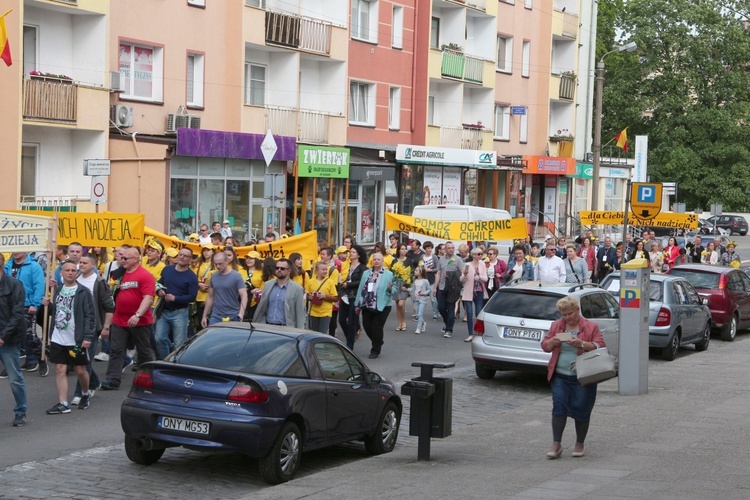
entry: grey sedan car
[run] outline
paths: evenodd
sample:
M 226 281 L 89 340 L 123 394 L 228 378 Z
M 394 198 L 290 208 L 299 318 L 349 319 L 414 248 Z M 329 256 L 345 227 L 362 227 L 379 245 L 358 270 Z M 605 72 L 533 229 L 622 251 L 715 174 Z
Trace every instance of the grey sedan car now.
M 668 275 L 650 274 L 649 347 L 661 349 L 661 357 L 665 360 L 670 361 L 675 359 L 681 346 L 694 344 L 697 351 L 703 351 L 708 348 L 711 329 L 711 315 L 708 306 L 690 283 L 684 278 Z M 620 284 L 620 273 L 616 272 L 609 275 L 602 281 L 601 286 L 616 296 L 619 296 Z

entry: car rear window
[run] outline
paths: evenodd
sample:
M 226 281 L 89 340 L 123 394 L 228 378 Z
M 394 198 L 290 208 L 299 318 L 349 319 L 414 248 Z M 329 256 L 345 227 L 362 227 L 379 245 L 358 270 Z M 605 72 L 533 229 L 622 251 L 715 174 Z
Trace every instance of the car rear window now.
M 740 216 L 737 216 L 733 217 L 733 220 L 739 222 L 745 222 L 745 221 L 744 217 Z
M 697 289 L 718 289 L 720 276 L 720 273 L 714 273 L 691 270 L 684 269 L 679 267 L 675 267 L 668 273 L 671 275 L 685 278 Z
M 194 340 L 182 351 L 177 351 L 176 360 L 171 357 L 167 360 L 182 364 L 193 365 L 208 368 L 234 371 L 262 375 L 309 378 L 308 373 L 299 355 L 296 339 L 273 333 L 226 327 L 208 329 Z
M 531 293 L 526 291 L 507 289 L 501 289 L 494 295 L 484 308 L 485 313 L 530 319 L 537 319 L 554 321 L 562 317 L 556 306 L 557 301 L 563 296 L 549 294 Z

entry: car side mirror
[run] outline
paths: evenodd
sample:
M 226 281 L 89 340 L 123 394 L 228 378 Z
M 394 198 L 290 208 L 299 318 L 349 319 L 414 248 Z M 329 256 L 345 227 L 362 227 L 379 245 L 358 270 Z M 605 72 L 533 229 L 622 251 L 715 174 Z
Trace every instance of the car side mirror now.
M 369 383 L 376 384 L 381 383 L 382 379 L 382 377 L 378 374 L 374 372 L 368 372 L 368 379 Z
M 709 305 L 709 301 L 708 298 L 703 298 L 701 302 L 702 304 L 707 306 Z

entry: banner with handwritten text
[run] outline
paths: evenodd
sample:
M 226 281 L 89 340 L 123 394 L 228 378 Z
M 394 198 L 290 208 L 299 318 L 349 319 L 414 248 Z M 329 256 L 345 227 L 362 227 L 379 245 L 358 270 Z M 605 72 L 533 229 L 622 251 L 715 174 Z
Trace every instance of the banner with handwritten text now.
M 493 241 L 524 238 L 527 234 L 526 220 L 522 218 L 478 221 L 452 221 L 418 218 L 400 214 L 386 213 L 386 231 L 396 231 L 411 232 L 438 238 L 456 241 Z

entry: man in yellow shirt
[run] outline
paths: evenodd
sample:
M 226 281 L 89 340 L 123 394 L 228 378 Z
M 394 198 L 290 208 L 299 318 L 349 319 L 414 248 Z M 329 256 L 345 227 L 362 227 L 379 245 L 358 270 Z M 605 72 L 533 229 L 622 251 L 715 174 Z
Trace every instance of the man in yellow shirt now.
M 333 310 L 333 303 L 338 300 L 338 295 L 336 289 L 336 283 L 332 277 L 328 276 L 328 267 L 326 263 L 321 261 L 316 263 L 315 272 L 314 276 L 309 280 L 307 280 L 307 297 L 310 304 L 310 309 L 308 315 L 308 325 L 310 329 L 324 334 L 329 333 L 329 326 Z

